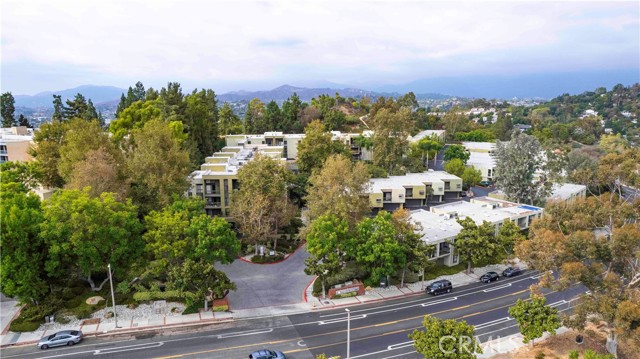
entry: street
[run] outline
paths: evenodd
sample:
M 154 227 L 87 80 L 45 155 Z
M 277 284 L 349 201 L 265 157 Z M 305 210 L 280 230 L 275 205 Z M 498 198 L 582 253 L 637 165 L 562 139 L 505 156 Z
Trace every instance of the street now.
M 97 357 L 114 358 L 245 358 L 253 351 L 265 348 L 284 352 L 288 358 L 315 358 L 316 354 L 338 355 L 346 359 L 347 315 L 344 308 L 285 316 L 241 320 L 216 326 L 201 331 L 169 335 L 143 336 L 136 338 L 106 339 L 88 338 L 78 346 L 41 351 L 34 346 L 2 349 L 2 358 L 93 358 Z M 419 358 L 407 336 L 415 329 L 420 329 L 423 316 L 429 314 L 442 318 L 464 320 L 476 327 L 476 334 L 482 342 L 498 337 L 518 333 L 516 322 L 508 316 L 508 309 L 519 298 L 524 299 L 529 297 L 529 286 L 537 282 L 536 272 L 527 272 L 520 276 L 502 279 L 491 284 L 478 283 L 454 289 L 452 293 L 434 297 L 423 294 L 396 300 L 351 307 L 351 358 Z M 561 310 L 569 309 L 571 299 L 585 291 L 580 285 L 561 292 L 546 291 L 547 303 Z

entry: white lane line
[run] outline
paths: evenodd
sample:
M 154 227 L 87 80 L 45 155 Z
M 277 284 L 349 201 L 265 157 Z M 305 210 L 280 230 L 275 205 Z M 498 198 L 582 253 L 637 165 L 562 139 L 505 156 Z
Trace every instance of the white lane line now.
M 95 350 L 93 355 L 107 355 L 122 352 L 139 350 L 155 348 L 162 346 L 165 343 L 161 342 L 156 342 L 152 343 L 147 343 L 137 344 L 126 346 L 105 349 Z
M 260 329 L 247 331 L 239 332 L 226 333 L 218 335 L 217 336 L 218 339 L 222 339 L 236 337 L 251 335 L 267 333 L 269 333 L 273 332 L 273 328 L 267 328 L 265 329 Z
M 562 305 L 567 303 L 567 301 L 565 300 L 562 300 L 555 302 L 551 304 L 548 304 L 549 307 L 554 307 Z
M 476 330 L 481 329 L 506 322 L 512 319 L 514 319 L 510 317 L 506 317 L 502 318 L 491 321 L 474 326 Z
M 411 346 L 413 346 L 414 342 L 415 341 L 409 341 L 405 342 L 396 344 L 389 345 L 387 348 L 387 350 L 392 350 L 399 349 Z
M 320 321 L 319 320 L 318 325 L 324 325 L 337 323 L 346 321 L 349 319 L 346 317 L 342 318 L 334 319 L 324 321 Z M 351 320 L 354 320 L 366 318 L 368 316 L 365 314 L 361 314 L 363 315 L 359 315 L 351 316 Z
M 449 302 L 454 301 L 458 299 L 458 297 L 450 297 L 452 298 L 447 298 L 439 300 L 432 301 L 425 303 L 421 304 L 422 307 L 425 307 L 439 304 Z
M 514 325 L 513 325 L 505 327 L 495 330 L 484 333 L 477 334 L 476 337 L 485 335 L 490 334 L 496 332 L 497 332 L 510 328 L 517 327 L 518 325 L 516 324 Z
M 507 283 L 507 284 L 495 287 L 491 287 L 493 288 L 483 290 L 485 293 L 497 290 L 506 288 L 511 287 L 512 284 L 511 283 Z

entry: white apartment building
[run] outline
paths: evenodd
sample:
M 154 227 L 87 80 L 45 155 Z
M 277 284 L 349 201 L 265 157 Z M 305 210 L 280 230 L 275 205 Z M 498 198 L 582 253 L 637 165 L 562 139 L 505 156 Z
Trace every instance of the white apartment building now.
M 28 151 L 33 143 L 33 130 L 23 126 L 17 126 L 19 127 L 2 128 L 0 132 L 0 163 L 11 161 L 18 161 L 25 162 L 33 160 Z
M 485 197 L 473 198 L 469 202 L 461 201 L 434 206 L 429 210 L 419 209 L 411 212 L 411 220 L 421 228 L 420 233 L 424 242 L 435 247 L 435 251 L 430 258 L 440 264 L 451 266 L 457 265 L 460 261 L 459 256 L 455 249 L 455 239 L 462 228 L 455 220 L 470 217 L 477 225 L 481 225 L 485 220 L 495 225 L 496 235 L 505 221 L 511 221 L 518 225 L 523 230 L 529 228 L 533 220 L 542 216 L 543 208 L 527 205 L 522 205 L 517 203 Z
M 481 172 L 482 180 L 485 181 L 493 181 L 495 174 L 495 169 L 496 165 L 495 160 L 492 155 L 496 148 L 496 144 L 491 142 L 462 142 L 462 145 L 470 152 L 470 157 L 467 163 L 468 166 L 472 166 Z

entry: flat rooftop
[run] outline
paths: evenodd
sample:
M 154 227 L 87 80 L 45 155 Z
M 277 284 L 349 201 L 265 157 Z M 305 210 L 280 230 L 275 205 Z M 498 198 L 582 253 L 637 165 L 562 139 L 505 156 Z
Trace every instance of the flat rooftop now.
M 461 144 L 466 148 L 473 152 L 474 150 L 491 151 L 495 150 L 496 147 L 496 143 L 490 142 L 476 142 L 466 141 Z
M 493 156 L 487 152 L 470 152 L 470 157 L 468 161 L 467 160 L 467 165 L 472 165 L 475 167 L 479 166 L 492 168 L 496 166 L 496 162 Z
M 370 180 L 371 185 L 370 190 L 372 192 L 379 192 L 383 190 L 396 189 L 401 189 L 405 186 L 423 185 L 426 183 L 440 182 L 444 180 L 450 180 L 459 179 L 461 178 L 444 171 L 427 171 L 420 173 L 409 173 L 403 176 L 390 176 L 387 178 L 375 178 Z

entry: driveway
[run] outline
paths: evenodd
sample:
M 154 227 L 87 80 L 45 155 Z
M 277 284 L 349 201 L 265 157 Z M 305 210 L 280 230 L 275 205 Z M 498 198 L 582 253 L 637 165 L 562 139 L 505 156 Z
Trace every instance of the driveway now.
M 304 274 L 304 261 L 309 255 L 304 245 L 285 260 L 274 264 L 253 264 L 237 259 L 232 264 L 216 266 L 221 270 L 236 284 L 238 290 L 229 292 L 228 297 L 231 310 L 238 309 L 245 309 L 298 303 L 303 302 L 303 293 L 314 277 Z

